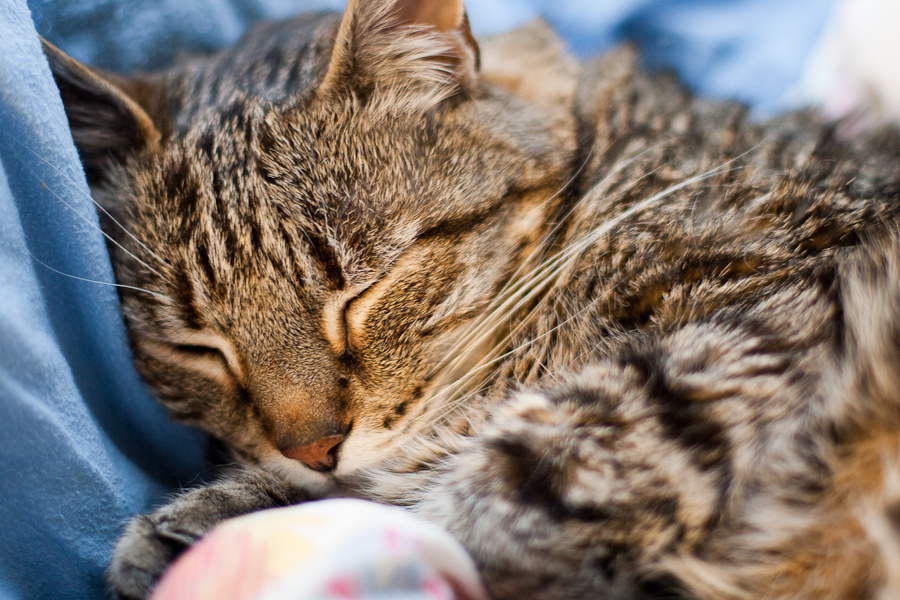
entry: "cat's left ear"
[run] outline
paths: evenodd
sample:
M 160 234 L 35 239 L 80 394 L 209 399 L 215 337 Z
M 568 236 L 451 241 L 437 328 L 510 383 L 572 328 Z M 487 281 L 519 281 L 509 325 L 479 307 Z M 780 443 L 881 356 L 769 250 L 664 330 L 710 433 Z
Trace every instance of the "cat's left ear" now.
M 338 94 L 351 91 L 366 97 L 374 95 L 400 106 L 429 107 L 451 96 L 468 91 L 475 85 L 479 63 L 479 48 L 472 35 L 462 0 L 349 0 L 336 40 L 333 55 L 326 75 L 319 89 L 321 94 Z
M 163 90 L 141 79 L 124 77 L 85 66 L 41 38 L 44 52 L 60 92 L 73 137 L 89 179 L 95 179 L 113 162 L 120 162 L 127 155 L 157 144 L 162 136 L 161 131 L 165 121 L 160 115 L 164 106 Z

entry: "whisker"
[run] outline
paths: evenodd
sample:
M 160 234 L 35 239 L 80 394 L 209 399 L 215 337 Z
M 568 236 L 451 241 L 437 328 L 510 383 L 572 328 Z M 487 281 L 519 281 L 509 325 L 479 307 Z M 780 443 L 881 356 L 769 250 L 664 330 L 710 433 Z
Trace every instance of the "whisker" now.
M 518 275 L 525 269 L 532 259 L 536 257 L 539 253 L 545 251 L 545 245 L 565 222 L 567 218 L 571 215 L 578 203 L 575 204 L 548 232 L 544 234 L 534 248 L 511 275 L 504 286 L 498 293 L 496 297 L 501 297 L 504 292 L 512 285 L 516 283 Z M 581 173 L 586 166 L 593 154 L 593 149 L 591 149 L 576 171 L 554 194 L 549 197 L 548 202 L 553 200 L 566 191 Z M 445 354 L 449 357 L 455 354 L 455 350 L 467 344 L 458 342 Z M 441 370 L 442 366 L 446 365 L 447 358 L 445 358 L 433 368 L 433 372 L 437 372 Z
M 580 203 L 580 199 L 554 224 L 548 232 L 544 234 L 532 252 L 528 255 L 511 275 L 502 289 L 498 292 L 498 296 L 503 294 L 514 282 L 519 274 L 537 254 L 544 250 L 544 246 L 566 221 Z M 555 200 L 561 194 L 566 191 L 582 172 L 593 155 L 593 147 L 574 174 L 552 195 L 548 198 L 548 202 Z
M 538 265 L 529 273 L 522 277 L 518 277 L 522 271 L 539 252 L 545 250 L 544 245 L 550 238 L 582 204 L 602 193 L 614 176 L 649 152 L 679 139 L 675 137 L 656 144 L 625 160 L 618 163 L 589 191 L 582 196 L 567 212 L 560 220 L 542 239 L 536 249 L 524 260 L 495 298 L 484 310 L 493 312 L 481 322 L 489 321 L 495 315 L 504 311 L 510 299 L 503 300 L 505 294 L 517 286 L 521 288 L 533 282 L 535 276 L 545 273 L 544 268 L 548 265 L 548 261 Z M 447 354 L 448 360 L 453 361 L 453 366 L 459 366 L 459 361 L 452 358 L 459 356 L 458 351 L 465 347 L 471 348 L 484 340 L 480 337 L 474 345 L 469 338 L 479 333 L 477 325 L 455 344 Z M 578 171 L 557 194 L 561 193 L 575 178 L 586 165 L 592 155 L 593 149 L 587 156 Z M 436 371 L 447 366 L 445 362 L 434 367 Z M 518 307 L 508 312 L 514 312 Z M 500 302 L 499 306 L 495 305 Z
M 117 220 L 99 203 L 93 198 L 91 194 L 82 189 L 78 184 L 65 173 L 45 158 L 20 141 L 16 140 L 20 145 L 46 164 L 69 182 L 75 190 L 90 200 L 98 210 L 102 211 L 105 215 L 127 235 L 135 241 L 151 255 L 159 261 L 164 266 L 169 266 L 161 257 L 154 252 Z M 156 274 L 161 275 L 152 269 L 145 263 L 126 250 L 119 244 L 99 228 L 104 236 Z M 46 188 L 52 192 L 60 201 L 92 226 L 96 228 L 96 226 L 85 218 L 76 210 L 54 193 L 49 187 Z M 36 174 L 32 173 L 36 178 Z
M 616 164 L 592 190 L 578 199 L 547 233 L 543 236 L 536 249 L 524 260 L 520 266 L 512 275 L 505 286 L 499 291 L 498 296 L 505 292 L 507 288 L 515 282 L 515 278 L 536 254 L 543 250 L 543 244 L 548 241 L 571 216 L 585 201 L 589 194 L 608 183 L 612 178 L 622 170 L 651 151 L 679 139 L 675 137 L 656 144 L 629 158 Z M 582 172 L 593 155 L 595 149 L 591 148 L 584 160 L 573 175 L 549 200 L 553 200 L 568 188 Z
M 173 300 L 167 296 L 143 288 L 110 282 L 99 281 L 81 277 L 63 272 L 48 265 L 36 257 L 29 251 L 32 259 L 40 265 L 57 274 L 77 280 L 100 285 L 103 285 L 132 290 L 146 293 L 156 297 L 162 298 L 170 303 L 174 304 Z
M 596 242 L 611 229 L 623 221 L 660 200 L 688 186 L 724 172 L 723 166 L 694 177 L 666 189 L 645 200 L 638 203 L 614 217 L 606 221 L 579 241 L 570 246 L 544 263 L 533 276 L 539 276 L 536 286 L 547 283 L 564 270 L 566 264 L 556 267 L 562 262 L 575 257 L 580 252 Z M 486 318 L 491 319 L 497 316 L 496 311 Z M 513 310 L 521 307 L 520 301 Z M 528 294 L 533 295 L 537 287 Z M 535 282 L 532 278 L 526 284 Z M 523 294 L 526 288 L 522 287 Z
M 51 188 L 45 184 L 46 189 L 63 204 L 75 213 L 80 218 L 87 223 L 93 228 L 101 232 L 103 236 L 120 249 L 139 263 L 158 276 L 163 277 L 161 273 L 142 260 L 124 247 L 100 228 L 95 225 L 88 219 L 82 215 L 64 200 Z
M 439 364 L 435 371 L 457 369 L 467 360 L 466 355 L 496 333 L 501 324 L 541 293 L 572 265 L 583 251 L 593 245 L 620 223 L 665 198 L 693 184 L 743 167 L 727 167 L 756 149 L 758 144 L 746 152 L 716 167 L 671 186 L 632 206 L 615 216 L 605 221 L 582 238 L 546 260 L 520 280 L 507 285 L 504 289 L 508 289 L 505 299 L 501 293 L 493 304 L 500 302 L 482 318 L 477 321 L 454 345 L 444 361 Z M 519 325 L 508 332 L 482 359 L 482 364 L 475 366 L 436 394 L 437 399 L 453 396 L 472 383 L 476 375 L 514 352 L 531 345 L 582 313 L 584 309 L 544 334 L 499 357 L 493 356 L 526 325 L 527 319 L 520 321 Z M 438 419 L 444 418 L 473 394 L 467 394 L 445 406 L 441 406 L 416 416 L 417 420 L 428 417 L 437 410 L 444 409 Z M 604 187 L 612 172 L 583 196 L 576 205 L 592 200 L 604 192 Z M 435 422 L 431 419 L 425 427 Z
M 464 380 L 470 378 L 478 372 L 503 361 L 519 351 L 523 350 L 549 336 L 579 317 L 592 307 L 596 301 L 595 298 L 579 311 L 542 334 L 525 342 L 501 355 L 495 357 L 469 371 L 465 376 L 447 386 L 448 392 L 441 391 L 437 394 L 452 395 L 468 382 Z M 462 402 L 472 397 L 485 387 L 481 386 L 477 391 L 467 394 L 460 399 L 452 401 L 451 411 L 456 409 Z M 512 332 L 504 340 L 496 345 L 488 355 L 489 356 L 504 346 L 516 332 Z M 451 412 L 447 410 L 445 414 L 432 421 L 429 425 L 438 422 Z

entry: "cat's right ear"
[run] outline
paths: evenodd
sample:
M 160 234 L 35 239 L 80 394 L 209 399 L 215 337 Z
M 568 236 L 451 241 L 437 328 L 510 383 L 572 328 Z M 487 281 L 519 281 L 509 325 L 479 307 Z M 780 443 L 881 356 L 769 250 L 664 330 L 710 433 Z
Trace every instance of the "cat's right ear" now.
M 360 97 L 377 97 L 384 106 L 399 110 L 428 108 L 451 96 L 468 91 L 474 86 L 480 61 L 479 48 L 471 33 L 463 0 L 349 0 L 337 35 L 330 65 L 318 92 L 324 95 L 342 95 L 349 91 Z
M 88 67 L 73 59 L 41 37 L 43 49 L 60 92 L 73 137 L 89 179 L 98 179 L 108 163 L 121 160 L 127 155 L 159 143 L 162 129 L 137 99 L 142 98 L 148 105 L 158 104 L 162 93 L 147 82 L 106 73 Z

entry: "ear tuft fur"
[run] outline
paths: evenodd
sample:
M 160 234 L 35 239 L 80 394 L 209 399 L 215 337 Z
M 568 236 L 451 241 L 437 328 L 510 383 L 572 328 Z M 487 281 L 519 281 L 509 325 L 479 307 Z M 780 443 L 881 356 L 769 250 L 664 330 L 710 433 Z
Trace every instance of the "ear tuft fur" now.
M 393 110 L 425 110 L 456 94 L 467 91 L 475 84 L 479 62 L 478 46 L 471 34 L 462 0 L 350 0 L 338 33 L 333 55 L 325 78 L 320 88 L 320 95 L 337 95 L 348 92 L 364 97 L 373 96 Z

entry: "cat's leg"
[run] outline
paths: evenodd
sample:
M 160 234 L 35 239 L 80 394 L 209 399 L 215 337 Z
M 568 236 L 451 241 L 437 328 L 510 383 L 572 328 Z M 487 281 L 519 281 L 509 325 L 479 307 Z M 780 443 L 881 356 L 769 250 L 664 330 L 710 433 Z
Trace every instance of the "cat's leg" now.
M 728 448 L 721 430 L 675 395 L 660 400 L 671 391 L 640 365 L 610 361 L 590 366 L 561 386 L 515 394 L 493 415 L 491 423 L 473 440 L 470 448 L 455 458 L 446 478 L 424 503 L 422 514 L 445 525 L 474 556 L 493 598 L 500 600 L 521 598 L 559 600 L 591 597 L 617 599 L 678 596 L 671 579 L 653 574 L 659 557 L 689 549 L 700 541 L 719 515 L 728 481 Z
M 647 582 L 657 587 L 653 593 L 677 594 L 679 589 L 697 590 L 673 565 L 676 559 L 708 569 L 726 564 L 759 565 L 778 553 L 759 539 L 784 539 L 787 524 L 803 520 L 765 519 L 759 507 L 785 507 L 808 516 L 826 497 L 828 471 L 824 464 L 829 418 L 835 368 L 833 306 L 827 298 L 801 289 L 784 300 L 777 313 L 765 302 L 757 312 L 726 313 L 623 345 L 616 352 L 537 390 L 515 393 L 499 407 L 463 453 L 454 458 L 445 477 L 425 503 L 424 514 L 443 523 L 475 557 L 494 599 L 647 598 Z M 721 591 L 700 597 L 760 597 L 764 594 L 729 595 Z M 793 564 L 784 559 L 771 571 Z
M 169 503 L 151 513 L 137 516 L 128 523 L 125 533 L 116 546 L 112 562 L 107 574 L 107 579 L 113 592 L 121 599 L 142 599 L 148 597 L 153 587 L 167 567 L 184 551 L 220 522 L 230 518 L 263 509 L 298 503 L 309 499 L 305 493 L 262 471 L 245 468 L 232 473 L 213 484 L 184 492 Z

